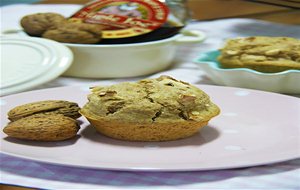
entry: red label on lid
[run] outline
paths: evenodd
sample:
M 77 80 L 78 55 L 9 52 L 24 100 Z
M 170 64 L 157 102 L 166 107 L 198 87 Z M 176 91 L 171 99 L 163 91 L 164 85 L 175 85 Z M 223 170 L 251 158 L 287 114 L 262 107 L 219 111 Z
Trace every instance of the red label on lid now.
M 168 8 L 165 4 L 157 0 L 99 0 L 101 1 L 96 1 L 86 6 L 72 16 L 71 20 L 79 21 L 88 23 L 92 23 L 101 24 L 109 27 L 103 31 L 103 38 L 115 38 L 130 37 L 139 35 L 150 32 L 155 29 L 159 27 L 166 22 L 169 13 Z

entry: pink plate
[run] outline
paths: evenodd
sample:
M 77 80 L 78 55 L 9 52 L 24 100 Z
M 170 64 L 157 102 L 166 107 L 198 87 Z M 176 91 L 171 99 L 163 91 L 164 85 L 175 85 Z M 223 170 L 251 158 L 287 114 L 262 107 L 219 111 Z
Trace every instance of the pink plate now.
M 100 169 L 117 170 L 171 171 L 212 170 L 245 167 L 276 163 L 293 159 L 300 157 L 300 98 L 260 91 L 237 88 L 202 85 L 198 87 L 209 94 L 214 102 L 221 107 L 221 114 L 215 118 L 200 132 L 192 137 L 176 141 L 162 142 L 129 142 L 116 140 L 100 135 L 90 126 L 84 118 L 79 118 L 83 122 L 78 138 L 61 142 L 32 142 L 10 139 L 1 131 L 1 153 L 37 161 L 63 165 Z M 27 92 L 1 98 L 1 126 L 4 127 L 7 123 L 6 114 L 8 110 L 18 105 L 39 100 L 60 99 L 77 102 L 81 107 L 87 100 L 86 96 L 89 92 L 87 87 L 63 87 Z

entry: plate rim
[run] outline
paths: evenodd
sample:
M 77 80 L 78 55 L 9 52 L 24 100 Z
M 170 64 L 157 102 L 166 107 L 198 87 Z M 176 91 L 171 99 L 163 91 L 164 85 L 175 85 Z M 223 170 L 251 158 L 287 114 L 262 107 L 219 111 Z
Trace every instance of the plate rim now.
M 238 87 L 228 86 L 215 85 L 207 84 L 201 84 L 189 83 L 197 87 L 205 86 L 203 87 L 214 88 L 222 88 L 231 89 L 242 90 L 253 91 L 257 93 L 269 93 L 278 96 L 283 96 L 289 98 L 294 98 L 300 101 L 300 98 L 295 96 L 295 94 L 286 94 L 268 91 L 266 91 L 255 89 Z M 5 98 L 13 96 L 17 96 L 28 93 L 32 93 L 51 90 L 55 90 L 67 88 L 73 89 L 72 88 L 80 89 L 81 88 L 86 88 L 88 89 L 89 85 L 79 84 L 80 85 L 76 84 L 78 85 L 63 86 L 47 88 L 30 90 L 31 91 L 18 92 L 13 94 L 9 94 L 4 96 L 0 96 L 0 100 L 1 98 Z M 99 86 L 105 86 L 112 85 L 112 83 L 108 82 L 106 83 L 108 84 L 99 84 Z M 90 86 L 94 86 L 96 85 L 92 85 Z M 88 92 L 90 91 L 86 91 Z
M 103 166 L 93 166 L 87 165 L 83 166 L 83 165 L 58 162 L 55 162 L 51 161 L 34 159 L 26 156 L 21 156 L 17 154 L 2 152 L 2 148 L 0 153 L 5 155 L 7 156 L 11 156 L 18 159 L 22 159 L 27 161 L 31 161 L 39 163 L 64 167 L 70 167 L 86 169 L 92 169 L 110 171 L 118 171 L 139 172 L 179 172 L 200 171 L 216 171 L 218 170 L 237 169 L 249 167 L 258 167 L 268 165 L 277 164 L 283 162 L 292 161 L 290 160 L 300 159 L 300 154 L 293 157 L 286 158 L 282 159 L 278 159 L 266 162 L 261 162 L 258 164 L 241 164 L 232 166 L 228 166 L 218 167 L 220 166 L 212 167 L 198 167 L 200 168 L 194 167 L 174 168 L 170 168 L 148 167 L 141 167 L 111 166 L 105 167 L 104 165 L 106 164 L 99 164 Z

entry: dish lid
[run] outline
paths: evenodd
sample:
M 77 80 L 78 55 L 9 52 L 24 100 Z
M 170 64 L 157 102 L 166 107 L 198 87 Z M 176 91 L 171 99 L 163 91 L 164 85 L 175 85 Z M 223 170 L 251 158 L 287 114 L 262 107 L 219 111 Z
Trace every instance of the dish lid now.
M 33 88 L 34 87 L 45 83 L 56 78 L 66 71 L 72 63 L 73 55 L 71 51 L 65 46 L 57 42 L 51 40 L 39 38 L 31 37 L 2 36 L 1 36 L 0 48 L 1 54 L 1 71 L 0 94 L 1 96 L 14 93 Z

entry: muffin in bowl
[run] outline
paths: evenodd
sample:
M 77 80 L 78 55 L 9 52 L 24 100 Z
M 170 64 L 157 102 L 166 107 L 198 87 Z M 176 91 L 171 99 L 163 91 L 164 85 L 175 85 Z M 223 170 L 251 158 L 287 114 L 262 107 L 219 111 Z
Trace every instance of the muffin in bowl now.
M 187 83 L 167 76 L 162 76 L 155 79 L 146 79 L 136 82 L 127 82 L 109 86 L 104 86 L 94 87 L 88 97 L 89 102 L 80 110 L 80 113 L 87 118 L 92 125 L 99 132 L 107 136 L 118 139 L 134 141 L 163 141 L 174 140 L 188 137 L 198 132 L 198 130 L 207 125 L 210 119 L 219 114 L 220 110 L 210 99 L 208 95 L 198 88 Z
M 247 68 L 255 70 L 260 72 L 267 73 L 272 73 L 281 72 L 287 70 L 300 70 L 300 40 L 295 38 L 285 37 L 279 37 L 257 36 L 250 37 L 230 39 L 221 50 L 221 55 L 217 58 L 223 68 Z

